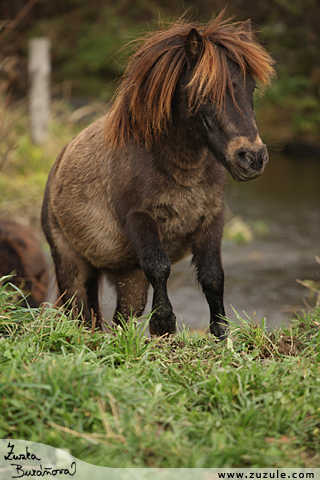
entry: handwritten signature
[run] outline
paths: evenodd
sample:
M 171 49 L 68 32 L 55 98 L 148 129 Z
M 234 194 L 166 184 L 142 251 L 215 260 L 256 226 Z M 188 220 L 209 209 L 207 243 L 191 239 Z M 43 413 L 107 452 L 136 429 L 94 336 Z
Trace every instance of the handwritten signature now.
M 21 478 L 25 476 L 31 477 L 35 476 L 40 477 L 48 476 L 65 475 L 74 476 L 76 472 L 76 463 L 75 461 L 71 463 L 70 468 L 62 468 L 46 467 L 41 464 L 33 468 L 27 467 L 17 463 L 11 463 L 15 470 L 15 476 L 12 476 L 13 479 L 17 478 Z M 41 461 L 41 458 L 36 455 L 35 453 L 29 452 L 28 447 L 26 447 L 26 452 L 17 454 L 14 452 L 15 445 L 9 442 L 8 447 L 9 451 L 8 451 L 7 455 L 4 455 L 4 460 L 12 462 L 13 461 L 32 460 Z

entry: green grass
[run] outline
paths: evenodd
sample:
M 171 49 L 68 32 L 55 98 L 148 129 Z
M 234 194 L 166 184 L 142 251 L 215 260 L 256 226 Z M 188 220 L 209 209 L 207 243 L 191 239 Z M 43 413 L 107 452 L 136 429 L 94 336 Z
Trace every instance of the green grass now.
M 13 303 L 14 292 L 0 287 L 0 360 L 1 364 L 0 389 L 0 438 L 26 439 L 66 449 L 74 456 L 94 464 L 112 467 L 319 467 L 320 463 L 320 308 L 296 320 L 291 327 L 268 333 L 263 327 L 239 317 L 239 324 L 232 325 L 229 341 L 218 343 L 213 336 L 184 331 L 169 339 L 148 339 L 143 335 L 148 319 L 137 325 L 133 319 L 127 328 L 105 334 L 88 330 L 66 316 L 60 308 L 24 309 Z

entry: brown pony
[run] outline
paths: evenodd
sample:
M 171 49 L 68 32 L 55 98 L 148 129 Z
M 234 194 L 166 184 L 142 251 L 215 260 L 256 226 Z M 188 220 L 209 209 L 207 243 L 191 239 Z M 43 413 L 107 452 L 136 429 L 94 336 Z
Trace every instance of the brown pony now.
M 116 99 L 109 113 L 83 131 L 63 149 L 52 169 L 46 186 L 42 214 L 42 225 L 51 248 L 60 293 L 68 300 L 74 297 L 78 308 L 88 323 L 95 316 L 104 328 L 98 302 L 98 281 L 100 273 L 105 273 L 117 292 L 117 305 L 113 321 L 117 324 L 131 315 L 140 316 L 145 308 L 149 283 L 153 288 L 153 312 L 150 322 L 150 333 L 161 335 L 175 333 L 176 321 L 167 292 L 167 282 L 172 264 L 192 253 L 192 261 L 210 309 L 210 332 L 224 339 L 227 323 L 224 317 L 223 295 L 224 277 L 220 254 L 223 225 L 224 199 L 227 170 L 236 180 L 245 181 L 261 176 L 268 159 L 267 151 L 258 134 L 253 107 L 253 95 L 256 81 L 266 85 L 274 74 L 271 57 L 255 40 L 249 22 L 231 23 L 220 15 L 206 26 L 181 22 L 151 35 L 144 40 L 130 61 Z
M 32 307 L 37 307 L 45 300 L 48 284 L 48 275 L 47 264 L 38 240 L 30 228 L 8 220 L 0 220 L 0 277 L 14 273 L 17 275 L 10 279 L 10 282 L 20 288 L 27 297 L 28 304 Z

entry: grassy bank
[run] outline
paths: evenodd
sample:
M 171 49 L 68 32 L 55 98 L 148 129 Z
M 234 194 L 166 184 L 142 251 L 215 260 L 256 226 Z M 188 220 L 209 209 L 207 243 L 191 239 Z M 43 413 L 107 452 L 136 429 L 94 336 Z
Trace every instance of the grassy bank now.
M 295 321 L 292 327 L 270 333 L 248 320 L 240 320 L 239 326 L 233 325 L 228 342 L 218 343 L 214 337 L 185 331 L 168 340 L 150 340 L 141 335 L 145 324 L 136 327 L 133 322 L 127 329 L 108 334 L 95 333 L 78 326 L 57 309 L 25 310 L 15 307 L 12 302 L 12 295 L 2 287 L 0 291 L 1 353 L 0 438 L 26 439 L 67 449 L 71 454 L 88 462 L 111 467 L 296 467 L 320 467 L 320 378 L 319 374 L 320 346 L 320 308 Z

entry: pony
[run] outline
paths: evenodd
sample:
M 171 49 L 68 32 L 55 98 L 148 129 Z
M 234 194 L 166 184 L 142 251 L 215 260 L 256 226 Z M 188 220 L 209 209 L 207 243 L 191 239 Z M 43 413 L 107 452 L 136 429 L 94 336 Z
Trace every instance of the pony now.
M 45 191 L 42 212 L 42 226 L 50 246 L 60 292 L 69 303 L 72 298 L 88 325 L 93 319 L 105 329 L 99 308 L 98 291 L 100 274 L 105 274 L 117 292 L 117 303 L 113 323 L 120 324 L 131 315 L 139 318 L 145 307 L 149 285 L 153 287 L 152 314 L 149 325 L 150 335 L 172 335 L 176 329 L 176 319 L 167 293 L 167 282 L 172 264 L 191 253 L 197 277 L 210 309 L 210 332 L 220 339 L 226 338 L 228 325 L 223 304 L 224 275 L 221 259 L 221 241 L 223 229 L 224 201 L 227 171 L 237 181 L 247 181 L 261 176 L 268 159 L 267 150 L 259 135 L 254 112 L 254 91 L 256 84 L 267 85 L 274 75 L 273 61 L 268 53 L 257 41 L 251 27 L 251 22 L 231 22 L 221 14 L 205 25 L 180 21 L 149 35 L 141 42 L 129 62 L 114 102 L 106 116 L 98 120 L 75 137 L 60 153 L 49 175 Z
M 33 308 L 37 307 L 45 301 L 48 284 L 48 272 L 47 263 L 42 251 L 38 240 L 30 228 L 9 220 L 0 220 L 0 277 L 9 275 L 13 273 L 17 275 L 10 279 L 10 282 L 20 288 L 27 297 L 27 303 Z M 25 304 L 24 299 L 21 303 Z

